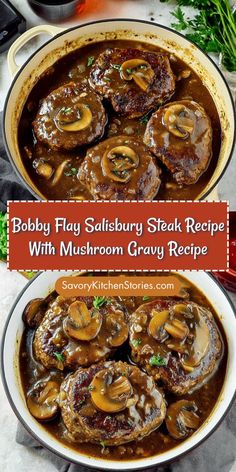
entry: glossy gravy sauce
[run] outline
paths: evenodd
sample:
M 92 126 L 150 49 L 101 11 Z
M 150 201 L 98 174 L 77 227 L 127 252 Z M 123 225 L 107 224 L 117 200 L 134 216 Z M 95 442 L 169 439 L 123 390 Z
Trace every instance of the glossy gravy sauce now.
M 128 443 L 121 446 L 106 447 L 103 444 L 97 445 L 86 443 L 77 444 L 70 442 L 65 438 L 66 434 L 65 426 L 59 414 L 53 421 L 42 423 L 43 427 L 55 438 L 70 447 L 86 455 L 113 460 L 134 460 L 159 454 L 169 450 L 180 444 L 184 439 L 175 440 L 169 435 L 164 421 L 160 428 L 150 434 L 141 440 Z M 214 373 L 207 382 L 194 392 L 181 396 L 166 392 L 167 391 L 160 381 L 158 381 L 158 386 L 163 389 L 168 406 L 174 402 L 182 399 L 194 401 L 198 407 L 198 411 L 201 426 L 211 413 L 216 403 L 221 391 L 224 381 L 226 369 L 227 357 L 227 344 L 225 335 L 220 321 L 216 313 L 211 305 L 204 295 L 194 286 L 187 281 L 182 276 L 178 276 L 189 295 L 190 300 L 195 302 L 209 309 L 213 314 L 218 327 L 221 334 L 223 347 L 223 354 Z M 35 330 L 26 327 L 22 338 L 20 350 L 20 371 L 22 384 L 25 396 L 34 383 L 44 377 L 47 372 L 50 379 L 55 380 L 61 383 L 69 371 L 63 373 L 53 369 L 47 371 L 40 363 L 36 361 L 32 350 L 32 346 Z M 125 297 L 119 300 L 126 306 L 129 313 L 135 311 L 141 304 L 145 303 L 142 297 Z M 114 358 L 116 360 L 121 360 L 132 364 L 130 357 L 130 348 L 127 341 L 122 347 L 118 348 Z M 149 302 L 155 297 L 150 297 L 148 301 Z
M 38 82 L 34 87 L 29 96 L 23 110 L 19 125 L 18 140 L 23 163 L 28 173 L 36 186 L 47 199 L 69 199 L 75 197 L 89 200 L 93 199 L 90 193 L 79 181 L 77 177 L 77 171 L 86 154 L 87 149 L 95 144 L 78 148 L 72 151 L 58 151 L 52 150 L 37 140 L 33 132 L 32 123 L 35 118 L 41 100 L 58 87 L 72 81 L 87 81 L 91 68 L 89 64 L 89 58 L 96 58 L 102 52 L 110 47 L 123 48 L 140 48 L 151 51 L 158 52 L 164 51 L 152 45 L 135 41 L 119 40 L 113 40 L 88 45 L 69 54 L 57 62 L 41 76 Z M 195 184 L 179 186 L 172 180 L 171 175 L 161 163 L 157 160 L 158 165 L 162 168 L 162 183 L 156 199 L 195 199 L 203 190 L 215 170 L 220 150 L 221 140 L 221 131 L 220 122 L 216 107 L 209 92 L 195 72 L 185 63 L 172 54 L 169 57 L 172 69 L 176 77 L 180 77 L 183 71 L 191 71 L 190 76 L 176 81 L 176 90 L 170 101 L 186 99 L 194 100 L 204 107 L 211 121 L 213 132 L 213 141 L 212 158 L 207 169 Z M 109 104 L 104 102 L 108 115 L 108 121 L 104 135 L 101 141 L 109 137 L 125 134 L 142 139 L 146 128 L 147 117 L 130 119 L 118 115 L 114 112 Z M 70 162 L 58 184 L 52 187 L 48 181 L 36 173 L 33 162 L 37 158 L 42 158 L 56 169 L 63 160 L 70 158 Z

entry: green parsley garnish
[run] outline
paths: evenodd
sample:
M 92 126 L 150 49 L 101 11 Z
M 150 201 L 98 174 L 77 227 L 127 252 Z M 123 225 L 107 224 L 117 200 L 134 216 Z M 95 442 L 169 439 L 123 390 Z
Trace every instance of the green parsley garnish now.
M 153 355 L 149 360 L 149 364 L 152 366 L 166 366 L 167 364 L 167 359 L 162 357 L 158 354 L 159 355 Z
M 103 80 L 107 82 L 111 82 L 111 79 L 108 77 L 104 77 Z
M 116 64 L 112 64 L 112 67 L 117 70 L 120 70 L 121 66 L 122 65 Z
M 104 447 L 105 449 L 106 445 L 105 441 L 100 441 L 100 445 L 101 445 L 103 449 Z
M 90 385 L 86 388 L 90 391 L 91 391 L 95 388 L 91 385 Z
M 106 297 L 103 297 L 95 296 L 93 302 L 93 306 L 97 309 L 98 309 L 102 306 L 103 306 L 106 301 Z
M 65 358 L 64 358 L 63 354 L 59 353 L 60 352 L 55 352 L 54 355 L 57 360 L 57 361 L 62 362 L 64 362 Z
M 148 295 L 144 296 L 143 297 L 143 301 L 147 301 L 150 300 L 150 296 L 146 296 Z
M 134 339 L 132 340 L 132 344 L 134 347 L 138 347 L 142 342 L 142 340 L 140 339 Z
M 90 67 L 93 63 L 95 59 L 95 57 L 93 56 L 89 56 L 87 60 L 87 66 Z
M 0 259 L 5 260 L 6 260 L 7 256 L 7 213 L 0 212 Z
M 149 117 L 146 115 L 142 117 L 139 119 L 139 122 L 142 124 L 147 124 L 149 120 Z
M 64 175 L 68 177 L 70 176 L 74 176 L 77 175 L 78 171 L 78 169 L 74 167 L 71 167 L 68 171 L 64 172 Z
M 36 273 L 35 271 L 26 271 L 26 275 L 28 279 L 29 279 L 33 278 Z
M 236 12 L 231 9 L 230 4 L 228 0 L 177 0 L 178 8 L 171 14 L 178 21 L 170 25 L 178 31 L 184 31 L 187 38 L 194 42 L 207 53 L 222 53 L 223 64 L 229 72 L 236 71 Z M 195 15 L 193 19 L 189 19 L 181 7 L 190 6 L 195 9 Z M 161 0 L 163 3 L 169 0 Z
M 128 74 L 132 74 L 133 70 L 134 69 L 127 68 L 126 71 Z

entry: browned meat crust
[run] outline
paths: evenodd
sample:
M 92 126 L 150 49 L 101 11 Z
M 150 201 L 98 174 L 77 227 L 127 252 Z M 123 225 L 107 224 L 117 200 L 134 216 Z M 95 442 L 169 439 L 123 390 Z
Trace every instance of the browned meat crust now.
M 158 192 L 161 183 L 160 176 L 161 171 L 156 164 L 151 154 L 142 142 L 138 138 L 123 136 L 122 135 L 110 138 L 98 144 L 87 152 L 87 155 L 79 169 L 78 176 L 79 179 L 88 189 L 96 201 L 97 199 L 114 200 L 152 200 Z M 115 181 L 115 172 L 109 175 L 105 173 L 103 166 L 103 156 L 119 146 L 125 146 L 133 150 L 138 158 L 138 162 L 137 167 L 128 169 L 129 175 L 129 180 L 125 182 Z
M 223 349 L 220 334 L 211 312 L 205 308 L 200 306 L 193 302 L 168 299 L 160 299 L 142 305 L 130 316 L 130 344 L 132 351 L 132 359 L 149 374 L 151 374 L 156 380 L 161 379 L 169 390 L 181 395 L 186 393 L 195 388 L 199 388 L 206 377 L 210 375 L 216 368 Z M 161 329 L 161 339 L 155 339 L 150 332 L 150 321 L 157 312 L 162 312 L 165 310 L 169 311 L 168 324 L 174 319 L 182 321 L 189 331 L 188 335 L 181 340 L 170 335 L 165 331 L 164 324 Z M 199 336 L 209 337 L 208 343 L 206 351 L 201 360 L 195 367 L 187 371 L 183 368 L 183 364 L 191 351 L 197 332 L 204 324 L 204 333 Z M 187 306 L 187 314 L 176 314 L 174 307 L 177 305 Z M 196 344 L 196 350 L 200 348 Z M 200 345 L 201 340 L 198 339 Z M 156 356 L 154 360 L 152 356 Z
M 54 367 L 61 370 L 65 368 L 69 368 L 74 370 L 80 366 L 87 366 L 105 359 L 115 351 L 115 347 L 111 345 L 110 340 L 113 332 L 118 333 L 126 323 L 126 312 L 124 308 L 113 299 L 109 299 L 99 310 L 102 316 L 102 324 L 99 332 L 95 338 L 88 341 L 81 341 L 72 338 L 65 332 L 63 323 L 68 315 L 68 309 L 75 300 L 79 300 L 84 301 L 90 310 L 93 306 L 93 297 L 62 298 L 62 296 L 58 296 L 46 312 L 42 322 L 36 330 L 33 345 L 36 357 L 46 368 L 50 368 Z
M 152 115 L 148 123 L 144 137 L 144 142 L 150 149 L 165 165 L 172 174 L 175 181 L 180 185 L 185 184 L 189 185 L 196 183 L 201 175 L 206 171 L 212 156 L 212 130 L 210 120 L 205 111 L 200 105 L 195 102 L 187 100 L 183 100 L 179 102 L 173 102 L 160 108 Z M 177 104 L 182 105 L 191 111 L 195 119 L 194 127 L 192 133 L 186 134 L 186 138 L 177 137 L 168 131 L 163 118 L 167 110 Z
M 130 441 L 140 439 L 148 434 L 160 426 L 165 416 L 166 411 L 166 407 L 164 399 L 162 395 L 155 385 L 154 380 L 141 371 L 135 366 L 120 362 L 108 362 L 99 364 L 86 369 L 81 368 L 71 375 L 67 377 L 61 386 L 60 403 L 63 420 L 70 434 L 70 438 L 78 442 L 87 442 L 98 443 L 109 446 L 123 444 Z M 120 412 L 110 414 L 97 410 L 91 399 L 91 395 L 90 384 L 96 374 L 105 368 L 110 373 L 116 377 L 123 376 L 127 377 L 132 386 L 132 393 L 130 405 Z
M 131 118 L 141 116 L 145 114 L 171 98 L 175 90 L 175 80 L 167 54 L 150 52 L 139 49 L 130 48 L 126 49 L 110 48 L 99 55 L 92 68 L 90 76 L 90 82 L 96 91 L 106 98 L 110 100 L 115 111 L 121 115 L 125 115 Z M 147 91 L 143 91 L 134 81 L 127 81 L 122 78 L 120 72 L 120 66 L 126 61 L 133 59 L 142 59 L 149 63 L 153 70 L 155 75 Z
M 42 102 L 33 124 L 34 132 L 38 140 L 44 143 L 54 150 L 71 150 L 79 146 L 92 143 L 96 139 L 102 137 L 107 120 L 105 110 L 99 97 L 90 87 L 72 82 L 62 86 L 57 89 L 52 91 Z M 71 131 L 63 130 L 58 120 L 59 112 L 62 111 L 61 117 L 62 125 L 67 123 L 76 121 L 86 108 L 89 109 L 92 115 L 90 123 L 84 128 L 77 131 Z

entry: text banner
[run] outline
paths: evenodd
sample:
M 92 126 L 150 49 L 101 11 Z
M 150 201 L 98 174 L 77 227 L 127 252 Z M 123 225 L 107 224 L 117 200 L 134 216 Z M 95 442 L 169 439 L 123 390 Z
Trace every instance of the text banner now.
M 9 238 L 8 267 L 12 270 L 50 270 L 54 269 L 69 270 L 174 270 L 224 270 L 228 268 L 227 206 L 227 202 L 35 202 L 8 202 L 9 220 Z

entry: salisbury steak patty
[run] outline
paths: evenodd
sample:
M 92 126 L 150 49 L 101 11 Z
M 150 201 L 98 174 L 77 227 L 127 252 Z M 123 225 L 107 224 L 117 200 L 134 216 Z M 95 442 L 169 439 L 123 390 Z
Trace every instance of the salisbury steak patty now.
M 110 138 L 98 144 L 87 152 L 86 157 L 81 166 L 78 173 L 78 178 L 88 189 L 95 199 L 120 200 L 152 200 L 158 192 L 160 185 L 160 170 L 155 163 L 154 159 L 151 154 L 142 142 L 138 138 L 123 136 L 119 136 Z
M 99 308 L 94 308 L 94 301 L 93 297 L 64 298 L 59 295 L 49 307 L 41 323 L 36 331 L 33 346 L 37 359 L 47 368 L 55 367 L 62 371 L 66 366 L 73 370 L 81 366 L 88 366 L 93 363 L 98 362 L 106 358 L 114 352 L 118 346 L 122 345 L 126 340 L 128 336 L 128 328 L 126 322 L 126 313 L 124 308 L 113 299 L 106 299 Z
M 130 343 L 132 350 L 132 359 L 156 379 L 161 379 L 170 390 L 176 394 L 185 394 L 195 387 L 200 387 L 203 380 L 217 368 L 217 360 L 222 356 L 222 344 L 218 328 L 210 311 L 194 302 L 169 299 L 160 299 L 141 305 L 130 317 Z
M 65 379 L 61 386 L 60 399 L 60 404 L 63 420 L 69 432 L 70 438 L 78 442 L 102 443 L 107 446 L 118 445 L 134 440 L 139 440 L 160 426 L 166 414 L 166 406 L 163 396 L 157 388 L 152 378 L 148 376 L 137 367 L 118 361 L 120 362 L 107 362 L 92 366 L 88 369 L 80 369 Z
M 110 48 L 99 55 L 92 68 L 90 76 L 90 82 L 94 89 L 106 98 L 110 100 L 115 111 L 121 115 L 125 115 L 131 118 L 141 116 L 148 112 L 170 98 L 174 92 L 175 88 L 175 81 L 174 77 L 167 54 L 150 52 L 138 49 L 130 48 L 126 49 Z
M 144 141 L 150 149 L 166 166 L 173 176 L 173 179 L 179 184 L 194 184 L 208 167 L 212 154 L 212 133 L 211 122 L 204 109 L 198 103 L 188 100 L 184 100 L 177 102 L 172 102 L 160 108 L 153 114 L 148 123 L 144 137 Z
M 42 102 L 33 125 L 35 134 L 38 140 L 46 144 L 53 149 L 61 149 L 70 150 L 82 145 L 88 144 L 99 138 L 103 135 L 106 122 L 106 113 L 99 97 L 90 87 L 71 82 L 62 86 L 57 89 L 52 91 Z

